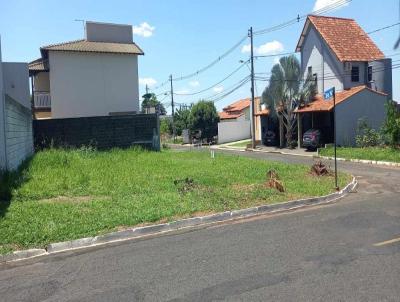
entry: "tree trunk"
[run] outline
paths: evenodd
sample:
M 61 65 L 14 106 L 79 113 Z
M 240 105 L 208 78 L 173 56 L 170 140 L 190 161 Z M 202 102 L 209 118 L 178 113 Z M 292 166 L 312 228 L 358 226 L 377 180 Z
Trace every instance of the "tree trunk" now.
M 283 119 L 282 115 L 279 115 L 279 144 L 280 148 L 283 148 L 284 146 L 284 134 L 283 123 Z

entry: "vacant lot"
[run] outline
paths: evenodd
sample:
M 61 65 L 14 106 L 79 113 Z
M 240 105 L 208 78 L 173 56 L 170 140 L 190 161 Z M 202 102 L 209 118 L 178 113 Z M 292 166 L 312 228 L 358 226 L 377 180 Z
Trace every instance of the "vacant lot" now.
M 381 161 L 400 162 L 400 149 L 380 147 L 356 148 L 352 148 L 348 147 L 348 148 L 342 147 L 344 148 L 337 148 L 337 157 L 349 159 L 357 159 L 368 160 Z M 323 156 L 334 156 L 334 148 L 327 148 L 325 149 L 320 149 L 319 154 Z
M 181 152 L 165 151 L 157 153 L 132 149 L 103 152 L 84 149 L 80 150 L 50 150 L 37 153 L 34 157 L 20 172 L 10 176 L 8 183 L 12 188 L 10 201 L 0 202 L 0 253 L 30 247 L 41 247 L 49 243 L 90 236 L 129 226 L 203 214 L 289 200 L 304 197 L 323 195 L 333 191 L 333 177 L 313 177 L 309 172 L 309 167 L 257 160 L 234 156 L 218 154 L 213 160 L 208 152 Z M 265 186 L 266 172 L 270 169 L 275 169 L 283 182 L 286 192 L 280 193 Z M 340 179 L 341 187 L 350 180 L 350 176 L 341 174 Z

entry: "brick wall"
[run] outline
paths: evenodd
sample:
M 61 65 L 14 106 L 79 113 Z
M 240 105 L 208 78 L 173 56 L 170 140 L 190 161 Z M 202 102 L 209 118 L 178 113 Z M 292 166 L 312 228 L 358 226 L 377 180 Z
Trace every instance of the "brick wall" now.
M 14 170 L 28 157 L 33 154 L 33 144 L 32 121 L 31 111 L 17 102 L 6 94 L 5 97 L 5 128 L 6 146 L 7 168 L 9 170 Z
M 93 146 L 99 149 L 109 149 L 114 147 L 125 148 L 135 145 L 139 145 L 157 151 L 160 149 L 159 133 L 159 123 L 157 115 L 153 114 L 140 114 L 136 115 L 112 116 L 90 117 L 74 118 L 39 120 L 33 120 L 34 132 L 34 142 L 36 150 L 48 147 L 51 145 L 56 146 L 68 147 Z

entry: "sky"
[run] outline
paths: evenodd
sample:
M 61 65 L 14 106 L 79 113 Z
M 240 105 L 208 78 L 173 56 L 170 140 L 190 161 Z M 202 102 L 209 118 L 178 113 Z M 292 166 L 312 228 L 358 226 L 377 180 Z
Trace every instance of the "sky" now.
M 133 25 L 134 40 L 146 53 L 139 58 L 139 74 L 140 96 L 144 93 L 146 84 L 170 110 L 170 96 L 165 94 L 169 89 L 169 84 L 159 87 L 172 74 L 174 80 L 174 92 L 178 94 L 188 94 L 206 90 L 200 94 L 175 96 L 175 102 L 179 104 L 193 103 L 201 99 L 217 98 L 215 104 L 218 110 L 239 99 L 251 96 L 249 82 L 224 98 L 220 98 L 250 73 L 248 65 L 239 62 L 249 60 L 249 38 L 245 39 L 228 55 L 206 71 L 188 79 L 178 80 L 182 76 L 196 72 L 225 53 L 246 36 L 250 27 L 257 31 L 280 24 L 330 4 L 339 0 L 282 0 L 278 1 L 262 0 L 245 1 L 241 0 L 151 0 L 103 1 L 85 0 L 53 1 L 44 0 L 28 1 L 16 0 L 10 1 L 0 0 L 0 29 L 3 61 L 16 62 L 28 62 L 40 57 L 39 47 L 46 45 L 84 38 L 83 27 L 81 20 L 128 24 Z M 324 15 L 354 18 L 366 32 L 399 22 L 399 0 L 353 0 L 339 8 Z M 274 55 L 294 51 L 304 23 L 304 19 L 282 29 L 254 36 L 255 51 L 257 55 Z M 370 35 L 373 40 L 384 53 L 395 60 L 400 60 L 400 47 L 395 51 L 393 47 L 400 34 L 400 25 Z M 266 77 L 279 56 L 255 59 L 255 71 L 259 77 Z M 400 69 L 394 69 L 393 74 L 393 98 L 400 102 Z M 267 83 L 263 81 L 256 81 L 256 95 L 261 94 Z M 213 86 L 236 70 L 238 70 L 220 84 Z

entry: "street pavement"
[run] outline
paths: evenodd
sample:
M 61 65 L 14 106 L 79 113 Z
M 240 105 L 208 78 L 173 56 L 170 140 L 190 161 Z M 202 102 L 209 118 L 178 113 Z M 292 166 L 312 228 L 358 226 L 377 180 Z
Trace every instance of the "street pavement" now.
M 400 301 L 400 176 L 400 169 L 344 162 L 338 162 L 339 169 L 347 171 L 358 177 L 359 186 L 356 193 L 351 193 L 338 203 L 279 214 L 262 216 L 233 222 L 172 233 L 147 239 L 135 240 L 99 247 L 47 256 L 14 263 L 0 265 L 0 301 Z M 223 151 L 239 155 L 286 162 L 312 164 L 312 158 L 263 153 Z

